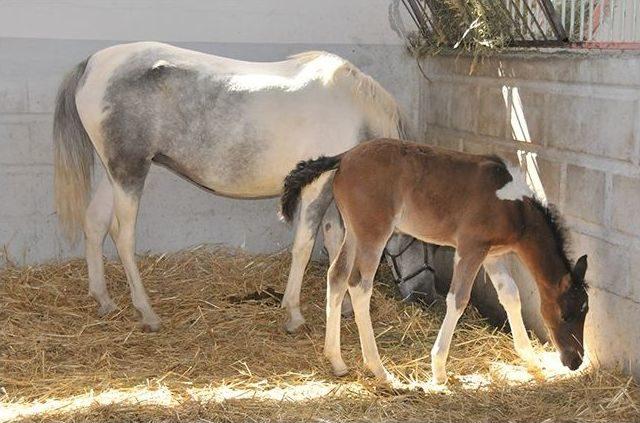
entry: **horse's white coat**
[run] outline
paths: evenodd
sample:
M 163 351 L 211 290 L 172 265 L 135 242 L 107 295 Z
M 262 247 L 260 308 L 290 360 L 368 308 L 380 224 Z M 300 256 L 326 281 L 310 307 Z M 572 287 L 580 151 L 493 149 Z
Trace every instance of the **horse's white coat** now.
M 323 155 L 333 155 L 343 152 L 358 143 L 361 129 L 365 126 L 376 136 L 397 136 L 398 113 L 395 101 L 376 82 L 340 57 L 325 52 L 310 52 L 293 56 L 287 60 L 273 63 L 245 62 L 201 53 L 159 43 L 142 42 L 111 47 L 93 54 L 88 64 L 85 81 L 77 93 L 76 101 L 81 119 L 101 158 L 105 162 L 103 124 L 105 117 L 105 97 L 112 77 L 133 58 L 147 53 L 155 58 L 150 67 L 170 66 L 197 72 L 200 78 L 212 80 L 214 85 L 222 87 L 242 113 L 219 111 L 214 122 L 208 122 L 210 133 L 228 134 L 228 139 L 219 140 L 217 148 L 200 152 L 197 156 L 210 165 L 200 167 L 201 171 L 194 178 L 201 184 L 219 193 L 236 197 L 262 197 L 278 195 L 284 178 L 298 161 Z M 183 162 L 187 159 L 196 160 L 192 151 L 186 145 L 171 146 L 172 159 Z M 259 177 L 237 177 L 236 160 L 245 167 L 243 175 L 259 175 Z M 260 160 L 245 161 L 254 149 L 258 152 Z
M 400 137 L 402 125 L 399 109 L 394 99 L 379 84 L 342 58 L 325 52 L 306 52 L 279 62 L 248 62 L 210 55 L 155 42 L 141 42 L 113 46 L 91 55 L 75 98 L 79 117 L 103 164 L 120 157 L 111 157 L 115 143 L 138 142 L 122 132 L 118 140 L 107 139 L 105 124 L 116 104 L 110 103 L 108 97 L 119 80 L 132 84 L 148 69 L 163 75 L 163 68 L 173 71 L 180 68 L 199 82 L 205 81 L 209 93 L 172 91 L 170 86 L 162 105 L 145 103 L 145 98 L 134 98 L 131 104 L 140 110 L 122 109 L 125 118 L 135 120 L 138 112 L 171 106 L 172 116 L 181 114 L 183 105 L 197 95 L 209 94 L 224 98 L 224 107 L 212 105 L 215 110 L 198 110 L 202 115 L 185 117 L 187 130 L 203 128 L 194 140 L 180 131 L 174 131 L 182 139 L 159 145 L 158 125 L 145 142 L 150 143 L 148 161 L 159 151 L 185 172 L 184 176 L 220 194 L 243 198 L 267 197 L 279 195 L 285 175 L 300 161 L 324 155 L 336 155 L 363 141 L 363 133 L 375 137 Z M 105 209 L 87 215 L 87 221 L 102 216 L 116 216 L 111 220 L 126 231 L 114 236 L 120 257 L 125 264 L 134 302 L 143 315 L 143 322 L 153 330 L 160 324 L 150 306 L 133 259 L 133 237 L 138 198 L 128 198 L 111 174 L 115 203 L 103 201 L 105 193 L 94 197 L 90 209 Z M 308 217 L 305 207 L 313 204 L 322 191 L 324 179 L 308 187 L 303 201 L 292 252 L 292 266 L 283 303 L 290 313 L 288 328 L 296 328 L 305 321 L 298 306 L 302 276 L 312 249 L 318 222 Z M 88 238 L 87 261 L 94 264 L 90 273 L 90 283 L 103 306 L 111 307 L 108 296 L 101 291 L 104 284 L 100 245 L 108 229 L 102 223 L 89 221 L 85 226 L 93 229 L 93 236 Z M 128 94 L 121 90 L 116 93 L 124 97 Z M 198 89 L 187 85 L 183 89 Z
M 534 193 L 527 183 L 526 177 L 520 168 L 509 163 L 507 163 L 507 168 L 513 179 L 504 186 L 496 191 L 496 195 L 499 199 L 506 200 L 521 200 L 527 197 L 534 197 Z

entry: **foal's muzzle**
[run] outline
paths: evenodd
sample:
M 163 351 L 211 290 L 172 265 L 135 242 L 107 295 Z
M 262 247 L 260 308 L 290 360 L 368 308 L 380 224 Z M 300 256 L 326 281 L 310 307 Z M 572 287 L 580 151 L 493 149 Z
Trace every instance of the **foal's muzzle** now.
M 561 353 L 561 360 L 563 365 L 567 367 L 573 371 L 578 369 L 582 363 L 583 359 L 582 354 L 576 351 L 572 351 L 568 353 Z

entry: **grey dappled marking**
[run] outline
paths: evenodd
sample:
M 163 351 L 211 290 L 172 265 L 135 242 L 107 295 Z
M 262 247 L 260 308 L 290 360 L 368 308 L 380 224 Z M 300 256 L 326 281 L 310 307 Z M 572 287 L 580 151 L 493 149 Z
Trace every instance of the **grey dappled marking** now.
M 152 159 L 159 158 L 159 162 L 198 184 L 215 191 L 215 187 L 206 176 L 215 168 L 216 180 L 223 184 L 239 184 L 244 180 L 254 179 L 252 161 L 256 161 L 263 144 L 258 140 L 260 131 L 249 123 L 229 124 L 230 120 L 242 121 L 236 117 L 243 114 L 242 92 L 230 92 L 226 87 L 227 77 L 203 76 L 191 64 L 172 64 L 172 58 L 162 49 L 149 49 L 134 55 L 110 78 L 104 99 L 104 109 L 107 115 L 103 123 L 107 165 L 112 176 L 126 191 L 140 194 Z
M 326 211 L 333 200 L 333 196 L 332 183 L 333 179 L 331 176 L 325 183 L 319 195 L 308 205 L 306 215 L 307 223 L 316 230 L 318 228 Z

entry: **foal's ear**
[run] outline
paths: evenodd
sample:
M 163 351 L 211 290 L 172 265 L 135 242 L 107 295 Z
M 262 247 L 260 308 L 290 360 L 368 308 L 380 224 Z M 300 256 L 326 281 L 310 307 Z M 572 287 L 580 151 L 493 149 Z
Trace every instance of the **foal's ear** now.
M 574 267 L 574 272 L 573 270 L 574 277 L 578 280 L 584 280 L 587 268 L 587 255 L 582 255 L 577 261 Z

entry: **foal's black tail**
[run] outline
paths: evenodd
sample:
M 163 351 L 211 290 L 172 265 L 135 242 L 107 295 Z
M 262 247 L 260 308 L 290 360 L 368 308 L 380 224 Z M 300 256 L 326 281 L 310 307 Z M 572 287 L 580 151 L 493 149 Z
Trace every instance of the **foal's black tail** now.
M 292 221 L 298 205 L 301 193 L 303 188 L 311 183 L 325 172 L 339 168 L 338 167 L 343 154 L 329 157 L 322 156 L 316 159 L 299 162 L 294 170 L 289 173 L 285 179 L 283 192 L 281 198 L 281 215 L 284 220 L 288 222 Z

